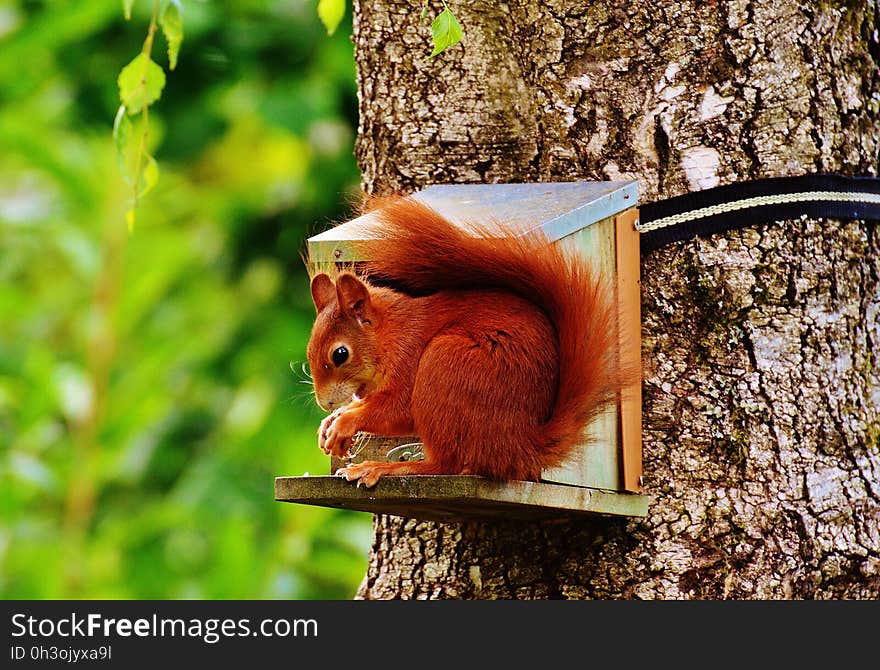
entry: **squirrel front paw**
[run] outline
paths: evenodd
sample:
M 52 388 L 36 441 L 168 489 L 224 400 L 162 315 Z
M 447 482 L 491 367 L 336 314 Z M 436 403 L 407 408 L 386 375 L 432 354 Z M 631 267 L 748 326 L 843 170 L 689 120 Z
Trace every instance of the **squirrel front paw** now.
M 348 454 L 354 436 L 358 431 L 358 412 L 349 408 L 345 408 L 336 411 L 324 419 L 319 430 L 319 445 L 324 453 L 339 457 L 344 457 Z
M 330 454 L 330 450 L 327 444 L 329 429 L 333 424 L 345 410 L 345 407 L 340 407 L 324 418 L 321 422 L 318 431 L 318 440 L 319 448 L 326 454 Z

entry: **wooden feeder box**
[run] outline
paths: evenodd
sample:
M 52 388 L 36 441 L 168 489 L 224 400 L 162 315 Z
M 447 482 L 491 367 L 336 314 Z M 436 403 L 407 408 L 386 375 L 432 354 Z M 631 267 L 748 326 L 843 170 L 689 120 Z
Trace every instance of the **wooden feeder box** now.
M 276 477 L 275 500 L 439 520 L 450 520 L 501 515 L 505 518 L 563 518 L 581 514 L 628 516 L 646 516 L 649 497 L 640 493 L 641 467 L 641 391 L 636 385 L 585 429 L 590 437 L 565 466 L 544 471 L 540 482 L 499 482 L 475 476 L 449 475 L 383 477 L 372 490 L 333 476 Z M 556 243 L 590 259 L 603 275 L 613 277 L 622 314 L 621 359 L 629 367 L 640 368 L 639 234 L 636 230 L 638 189 L 636 182 L 572 182 L 549 183 L 431 186 L 413 196 L 462 227 L 470 221 L 498 220 L 514 235 L 540 228 L 551 243 Z M 369 258 L 355 257 L 350 241 L 373 240 L 376 223 L 369 213 L 308 239 L 309 262 L 319 269 L 333 263 L 352 264 Z M 359 451 L 353 461 L 399 459 L 407 447 L 391 450 L 397 445 L 417 442 L 417 437 L 391 439 L 367 435 L 351 451 Z M 344 464 L 340 459 L 331 459 L 331 473 Z

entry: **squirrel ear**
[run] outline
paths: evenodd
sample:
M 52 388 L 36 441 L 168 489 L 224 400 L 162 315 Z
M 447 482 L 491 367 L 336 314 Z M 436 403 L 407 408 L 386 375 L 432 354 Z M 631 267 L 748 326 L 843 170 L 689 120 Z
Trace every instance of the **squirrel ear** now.
M 324 273 L 314 276 L 311 282 L 311 294 L 317 311 L 320 312 L 332 301 L 336 298 L 336 290 L 332 282 L 327 274 Z
M 369 292 L 366 285 L 352 274 L 342 274 L 337 278 L 336 287 L 339 304 L 343 310 L 355 316 L 361 324 L 371 323 L 371 302 Z

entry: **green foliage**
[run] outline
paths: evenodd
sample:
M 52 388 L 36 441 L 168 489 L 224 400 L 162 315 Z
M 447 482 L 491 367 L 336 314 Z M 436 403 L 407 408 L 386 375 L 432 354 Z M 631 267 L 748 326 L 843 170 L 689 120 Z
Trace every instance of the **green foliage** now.
M 122 0 L 123 6 L 123 12 L 125 20 L 130 20 L 131 18 L 132 10 L 135 0 Z
M 462 29 L 457 19 L 444 1 L 444 10 L 433 21 L 431 26 L 434 46 L 431 56 L 433 58 L 448 48 L 458 43 L 462 38 Z
M 159 99 L 166 82 L 164 70 L 153 61 L 147 54 L 139 53 L 130 63 L 123 68 L 118 77 L 118 82 L 120 99 L 128 114 L 133 115 L 141 113 L 145 107 L 149 106 Z
M 169 65 L 169 70 L 174 70 L 176 66 L 179 52 L 184 37 L 182 10 L 179 0 L 169 0 L 169 1 L 162 13 L 159 22 L 166 40 Z
M 149 25 L 141 52 L 120 72 L 118 78 L 120 105 L 114 125 L 113 134 L 123 175 L 132 188 L 130 205 L 125 214 L 129 232 L 133 231 L 135 220 L 135 212 L 141 198 L 152 190 L 158 181 L 159 171 L 157 161 L 147 152 L 150 125 L 148 118 L 148 108 L 160 98 L 166 82 L 164 70 L 152 60 L 152 48 L 157 27 L 160 23 L 168 45 L 169 69 L 174 69 L 183 37 L 183 25 L 178 0 L 165 0 L 164 9 L 160 0 L 153 0 Z M 143 115 L 139 143 L 129 156 L 127 140 L 130 128 L 120 126 L 119 114 Z M 130 19 L 134 0 L 124 0 L 123 12 L 126 20 Z
M 344 16 L 346 4 L 345 0 L 319 0 L 317 10 L 318 15 L 327 30 L 328 35 L 333 35 Z
M 128 116 L 126 107 L 122 104 L 117 111 L 114 121 L 112 133 L 119 163 L 120 173 L 125 175 L 127 171 L 125 163 L 126 156 L 129 144 L 129 139 L 132 133 L 132 124 Z
M 284 2 L 186 3 L 186 49 L 148 116 L 119 109 L 119 72 L 143 41 L 152 3 L 133 2 L 131 22 L 125 21 L 118 0 L 70 0 L 62 4 L 20 1 L 0 15 L 0 598 L 350 598 L 364 573 L 370 532 L 368 515 L 275 503 L 273 476 L 325 472 L 329 464 L 314 442 L 320 415 L 298 371 L 314 312 L 299 254 L 306 236 L 349 214 L 340 206 L 356 188 L 358 175 L 351 151 L 357 110 L 351 44 L 340 30 L 330 39 L 320 35 L 319 19 Z M 139 204 L 137 233 L 128 235 L 123 221 L 133 193 L 118 167 L 128 160 L 125 174 L 153 192 Z M 158 182 L 150 160 L 136 158 L 140 144 L 163 168 Z M 170 54 L 155 49 L 149 60 L 170 70 Z M 145 85 L 131 107 L 150 98 L 151 85 Z M 125 78 L 126 92 L 139 86 Z
M 433 50 L 429 57 L 433 58 L 461 41 L 463 35 L 462 28 L 457 18 L 444 0 L 443 4 L 444 10 L 433 20 L 431 25 L 433 42 Z M 344 15 L 346 6 L 346 0 L 318 0 L 317 13 L 327 31 L 328 35 L 333 35 Z M 428 15 L 430 0 L 424 0 L 420 13 L 420 19 L 424 20 Z

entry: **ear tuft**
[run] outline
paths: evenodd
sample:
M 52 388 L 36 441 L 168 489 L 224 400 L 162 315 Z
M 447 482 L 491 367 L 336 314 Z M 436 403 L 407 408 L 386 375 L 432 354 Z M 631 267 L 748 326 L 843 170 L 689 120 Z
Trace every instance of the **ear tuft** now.
M 322 273 L 315 276 L 311 282 L 311 293 L 316 309 L 319 313 L 329 304 L 336 299 L 337 293 L 332 281 L 327 274 Z
M 346 312 L 356 317 L 361 324 L 369 323 L 371 318 L 371 302 L 368 288 L 362 281 L 352 274 L 345 273 L 338 276 L 336 283 L 336 291 L 340 307 Z

